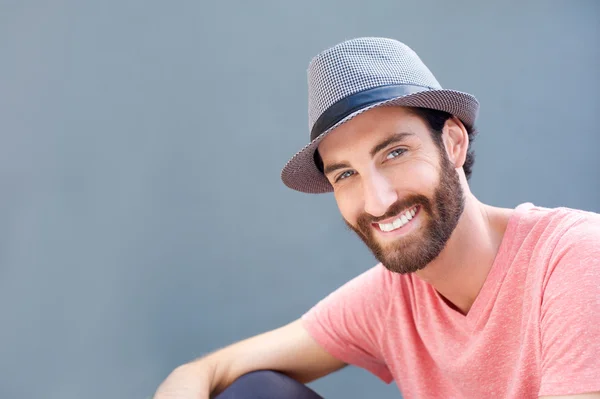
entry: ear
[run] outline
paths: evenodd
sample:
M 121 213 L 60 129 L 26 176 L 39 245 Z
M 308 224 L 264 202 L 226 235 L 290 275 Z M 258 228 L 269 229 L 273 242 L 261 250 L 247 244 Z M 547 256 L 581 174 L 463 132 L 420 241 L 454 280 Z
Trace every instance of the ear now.
M 466 158 L 469 142 L 468 134 L 466 129 L 462 122 L 457 117 L 453 116 L 445 122 L 442 137 L 450 162 L 454 164 L 455 168 L 461 168 L 464 164 Z

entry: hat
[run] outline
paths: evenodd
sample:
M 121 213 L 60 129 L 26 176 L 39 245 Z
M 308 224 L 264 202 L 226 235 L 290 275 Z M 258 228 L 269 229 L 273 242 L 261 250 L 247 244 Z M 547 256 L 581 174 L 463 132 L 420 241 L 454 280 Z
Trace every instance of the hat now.
M 463 92 L 443 89 L 434 76 L 415 52 L 405 44 L 392 39 L 367 37 L 345 41 L 322 52 L 312 59 L 308 68 L 308 107 L 310 142 L 287 162 L 280 175 L 285 185 L 297 191 L 308 193 L 324 193 L 333 191 L 332 186 L 315 164 L 315 152 L 320 142 L 337 127 L 363 112 L 382 105 L 393 105 L 428 108 L 447 112 L 457 117 L 468 127 L 473 127 L 478 112 L 479 104 L 474 96 Z

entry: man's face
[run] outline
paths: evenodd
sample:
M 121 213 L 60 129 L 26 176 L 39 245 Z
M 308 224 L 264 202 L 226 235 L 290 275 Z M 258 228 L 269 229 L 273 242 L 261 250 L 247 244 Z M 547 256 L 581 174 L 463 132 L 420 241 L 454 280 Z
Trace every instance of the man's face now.
M 457 171 L 449 159 L 445 149 L 435 144 L 425 121 L 401 107 L 379 107 L 363 113 L 338 128 L 320 143 L 319 152 L 323 160 L 325 173 L 334 188 L 334 194 L 341 213 L 347 224 L 365 243 L 381 263 L 391 271 L 401 273 L 411 273 L 422 269 L 439 255 L 455 228 L 464 208 L 464 195 Z

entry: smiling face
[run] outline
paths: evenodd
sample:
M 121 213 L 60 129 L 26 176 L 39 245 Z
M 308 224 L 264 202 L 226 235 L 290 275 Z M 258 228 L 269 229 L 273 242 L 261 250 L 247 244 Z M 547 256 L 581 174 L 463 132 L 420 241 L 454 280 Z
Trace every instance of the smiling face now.
M 391 271 L 401 273 L 411 273 L 422 269 L 440 254 L 457 225 L 464 208 L 464 195 L 457 168 L 461 167 L 466 151 L 463 141 L 466 137 L 466 130 L 453 118 L 444 125 L 443 142 L 437 145 L 426 122 L 406 108 L 398 107 L 379 107 L 361 114 L 337 128 L 335 132 L 324 138 L 319 147 L 319 153 L 323 161 L 324 172 L 334 189 L 334 194 L 341 213 L 347 224 L 365 243 L 381 263 Z

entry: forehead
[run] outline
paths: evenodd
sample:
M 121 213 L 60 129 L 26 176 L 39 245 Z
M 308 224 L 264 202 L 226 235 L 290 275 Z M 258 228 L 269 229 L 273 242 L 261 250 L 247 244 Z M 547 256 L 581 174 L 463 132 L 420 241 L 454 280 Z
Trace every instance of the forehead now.
M 413 139 L 423 139 L 423 134 L 427 134 L 427 127 L 421 118 L 405 107 L 393 106 L 382 106 L 364 112 L 338 127 L 323 139 L 318 148 L 319 153 L 323 160 L 348 152 L 367 152 L 371 149 L 373 144 L 390 135 L 401 133 L 411 133 Z

